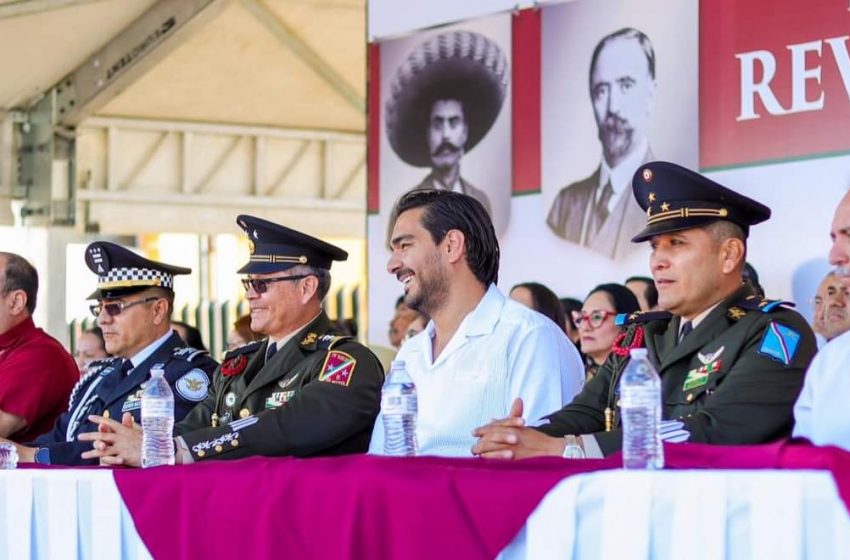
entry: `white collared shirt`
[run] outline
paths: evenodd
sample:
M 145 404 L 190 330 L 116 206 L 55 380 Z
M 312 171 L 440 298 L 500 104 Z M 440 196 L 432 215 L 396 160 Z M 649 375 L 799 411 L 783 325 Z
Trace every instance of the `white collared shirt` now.
M 641 142 L 631 153 L 627 158 L 614 168 L 609 167 L 603 156 L 600 168 L 600 179 L 595 201 L 597 205 L 606 184 L 610 180 L 613 192 L 607 204 L 609 214 L 613 212 L 622 195 L 631 196 L 631 186 L 634 173 L 646 160 L 648 149 L 648 140 L 645 136 Z
M 421 333 L 404 343 L 395 360 L 403 360 L 417 388 L 418 400 L 417 436 L 420 455 L 471 456 L 471 448 L 476 441 L 470 432 L 494 419 L 506 417 L 515 397 L 523 398 L 523 416 L 530 426 L 543 416 L 558 410 L 581 390 L 583 379 L 583 365 L 577 351 L 557 325 L 542 315 L 504 296 L 495 285 L 491 285 L 475 309 L 466 316 L 440 355 L 433 361 L 432 342 L 436 327 L 432 320 Z M 384 434 L 383 418 L 379 414 L 374 427 L 369 452 L 375 454 L 383 454 Z
M 165 343 L 167 339 L 171 337 L 173 332 L 170 328 L 167 333 L 154 341 L 132 357 L 130 360 L 134 369 L 142 363 L 154 353 L 161 345 Z
M 692 329 L 695 330 L 698 326 L 723 300 L 716 303 L 698 315 L 690 321 L 692 325 Z M 678 339 L 681 339 L 681 335 L 683 327 L 688 321 L 680 317 L 680 322 L 678 335 Z
M 816 354 L 807 371 L 802 391 L 794 407 L 795 424 L 792 436 L 806 438 L 816 445 L 834 445 L 850 451 L 850 407 L 846 404 L 850 393 L 850 331 L 829 342 Z

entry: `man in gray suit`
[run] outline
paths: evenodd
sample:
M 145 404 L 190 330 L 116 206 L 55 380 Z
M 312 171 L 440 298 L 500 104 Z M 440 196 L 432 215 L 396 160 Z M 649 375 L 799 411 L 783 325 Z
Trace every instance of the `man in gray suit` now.
M 466 31 L 454 31 L 438 35 L 418 45 L 398 68 L 391 87 L 391 95 L 386 104 L 386 126 L 388 139 L 394 151 L 404 162 L 417 167 L 431 167 L 431 172 L 412 190 L 423 189 L 450 190 L 471 196 L 479 201 L 492 217 L 492 209 L 487 192 L 473 186 L 461 176 L 461 161 L 464 154 L 474 148 L 490 130 L 501 110 L 507 88 L 508 67 L 506 58 L 497 44 L 482 34 Z
M 548 214 L 547 223 L 554 233 L 565 240 L 585 246 L 615 259 L 624 257 L 636 247 L 629 241 L 643 226 L 645 215 L 629 194 L 631 178 L 639 165 L 654 159 L 646 134 L 655 94 L 655 55 L 651 42 L 645 34 L 633 28 L 624 28 L 606 36 L 596 46 L 590 62 L 589 88 L 603 154 L 602 162 L 591 176 L 567 186 L 558 193 Z

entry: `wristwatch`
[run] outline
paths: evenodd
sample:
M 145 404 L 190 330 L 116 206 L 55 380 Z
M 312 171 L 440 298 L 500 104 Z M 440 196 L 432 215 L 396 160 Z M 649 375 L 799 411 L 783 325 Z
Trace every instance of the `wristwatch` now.
M 566 444 L 562 457 L 569 459 L 585 459 L 585 453 L 576 435 L 567 435 L 564 437 Z
M 50 449 L 46 447 L 41 447 L 36 450 L 34 457 L 34 461 L 36 464 L 51 465 L 50 454 Z

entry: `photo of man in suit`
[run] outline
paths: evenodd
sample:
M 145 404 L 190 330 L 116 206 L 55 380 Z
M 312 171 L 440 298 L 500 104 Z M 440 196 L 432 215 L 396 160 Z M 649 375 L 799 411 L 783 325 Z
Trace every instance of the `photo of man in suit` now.
M 634 28 L 624 28 L 605 36 L 596 46 L 590 61 L 589 89 L 602 150 L 602 161 L 591 176 L 564 187 L 556 197 L 548 214 L 547 224 L 556 235 L 568 241 L 588 247 L 613 259 L 623 258 L 634 249 L 629 240 L 642 226 L 646 216 L 628 194 L 634 171 L 642 164 L 654 158 L 646 135 L 656 91 L 655 71 L 656 65 L 654 48 L 646 34 Z
M 461 159 L 481 141 L 493 125 L 501 111 L 507 90 L 509 71 L 505 55 L 495 42 L 482 34 L 468 31 L 452 31 L 435 36 L 418 45 L 397 69 L 391 87 L 391 94 L 385 107 L 387 137 L 394 151 L 405 163 L 417 167 L 430 167 L 431 171 L 414 189 L 433 189 L 450 190 L 471 196 L 481 202 L 492 217 L 492 206 L 487 192 L 470 184 L 461 174 Z

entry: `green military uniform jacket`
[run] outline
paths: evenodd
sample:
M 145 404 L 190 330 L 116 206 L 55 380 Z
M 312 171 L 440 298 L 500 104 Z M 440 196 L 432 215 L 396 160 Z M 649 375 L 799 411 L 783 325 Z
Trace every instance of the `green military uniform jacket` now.
M 332 324 L 323 312 L 309 325 L 293 337 L 266 362 L 267 341 L 257 342 L 230 352 L 215 373 L 213 384 L 206 399 L 192 410 L 175 428 L 175 433 L 183 438 L 195 460 L 214 458 L 234 459 L 253 455 L 306 457 L 316 455 L 333 455 L 367 451 L 374 422 L 380 408 L 380 396 L 384 375 L 380 362 L 367 348 L 349 338 L 328 334 Z
M 680 419 L 690 434 L 689 442 L 720 444 L 757 444 L 789 436 L 793 425 L 793 406 L 801 390 L 805 372 L 816 351 L 816 342 L 812 331 L 801 315 L 774 302 L 757 298 L 747 286 L 714 308 L 691 333 L 677 343 L 681 318 L 667 314 L 667 318 L 642 322 L 639 313 L 632 317 L 629 336 L 642 326 L 649 358 L 659 372 L 662 388 L 662 419 Z M 571 403 L 548 417 L 551 423 L 537 428 L 548 435 L 593 434 L 605 456 L 620 449 L 622 444 L 618 403 L 619 377 L 628 361 L 612 352 L 596 376 L 588 382 Z M 605 431 L 605 408 L 613 412 L 612 430 Z M 651 317 L 661 314 L 645 314 Z

